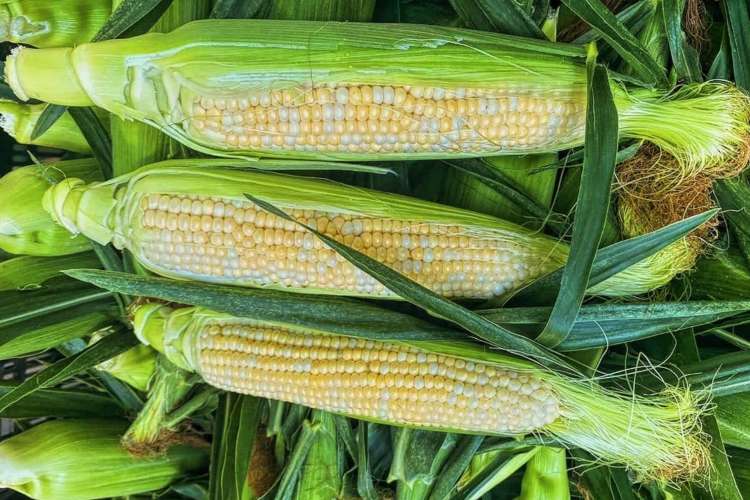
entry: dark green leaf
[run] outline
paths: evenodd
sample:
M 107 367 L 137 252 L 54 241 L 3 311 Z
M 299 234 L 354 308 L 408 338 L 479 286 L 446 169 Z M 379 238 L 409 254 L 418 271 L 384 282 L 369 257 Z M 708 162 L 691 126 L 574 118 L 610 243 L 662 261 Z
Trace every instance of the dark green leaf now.
M 401 22 L 401 17 L 400 0 L 376 0 L 376 4 L 374 13 L 373 20 L 377 22 L 390 23 L 397 23 Z
M 640 31 L 652 17 L 655 11 L 655 2 L 652 0 L 640 0 L 625 7 L 615 14 L 619 21 L 632 33 L 636 33 Z M 600 32 L 594 29 L 590 29 L 585 33 L 574 40 L 573 43 L 580 44 L 584 44 L 601 39 Z
M 274 498 L 280 500 L 284 500 L 293 498 L 293 494 L 296 486 L 304 463 L 316 439 L 316 436 L 319 431 L 320 424 L 305 420 L 302 426 L 302 430 L 281 476 Z
M 31 134 L 31 139 L 33 140 L 37 139 L 45 133 L 68 109 L 64 106 L 49 104 L 45 108 L 37 120 Z
M 400 498 L 423 498 L 437 479 L 442 468 L 450 456 L 458 442 L 458 435 L 417 429 L 401 428 L 396 430 L 392 462 L 388 478 L 389 482 L 396 481 Z
M 8 411 L 13 406 L 41 389 L 46 389 L 65 381 L 117 355 L 138 344 L 138 340 L 130 332 L 122 330 L 113 333 L 76 355 L 60 360 L 29 378 L 12 390 L 0 397 L 0 412 Z
M 76 108 L 72 107 L 68 111 L 75 122 L 91 148 L 94 156 L 99 163 L 104 179 L 111 179 L 113 170 L 112 163 L 112 147 L 111 138 L 108 131 L 91 108 Z
M 750 9 L 747 0 L 724 0 L 724 7 L 726 14 L 728 27 L 734 77 L 735 83 L 746 91 L 750 91 L 750 28 Z
M 706 324 L 737 315 L 750 310 L 750 301 L 694 301 L 688 302 L 647 303 L 631 304 L 604 304 L 584 305 L 580 310 L 569 336 L 556 348 L 561 351 L 571 351 L 595 348 L 621 344 Z M 526 331 L 542 327 L 549 315 L 551 307 L 512 307 L 505 308 L 475 311 L 483 316 L 509 329 L 519 328 Z
M 637 39 L 609 9 L 599 0 L 561 0 L 566 6 L 599 33 L 602 38 L 628 63 L 639 77 L 649 84 L 664 86 L 668 85 L 665 72 L 644 48 Z
M 489 31 L 532 38 L 547 39 L 527 11 L 518 3 L 514 0 L 500 2 L 491 0 L 450 0 L 451 4 L 464 22 L 468 27 L 484 31 Z
M 723 211 L 723 215 L 734 237 L 738 247 L 742 252 L 747 262 L 750 263 L 750 184 L 744 179 L 740 177 L 733 179 L 720 179 L 714 183 L 714 193 L 719 204 Z
M 729 80 L 731 77 L 731 61 L 729 43 L 728 31 L 725 27 L 721 39 L 721 43 L 713 60 L 707 74 L 707 78 L 710 79 Z
M 145 33 L 153 26 L 161 15 L 171 4 L 172 0 L 123 0 L 104 25 L 95 36 L 92 41 L 99 41 L 124 37 L 134 36 Z M 143 24 L 144 19 L 150 20 L 151 25 Z
M 8 359 L 43 351 L 50 348 L 55 347 L 69 340 L 86 336 L 112 323 L 116 315 L 116 311 L 111 300 L 83 304 L 57 312 L 48 314 L 0 329 L 0 359 Z
M 104 288 L 135 296 L 151 297 L 178 303 L 195 305 L 239 316 L 274 322 L 279 322 L 336 333 L 383 340 L 436 340 L 461 339 L 466 337 L 451 329 L 428 323 L 412 316 L 390 310 L 359 300 L 319 295 L 308 295 L 263 289 L 243 288 L 209 284 L 188 282 L 95 270 L 66 271 L 71 276 Z
M 466 471 L 480 446 L 484 440 L 484 436 L 461 436 L 452 454 L 440 473 L 430 493 L 429 500 L 441 500 L 449 497 L 454 494 L 459 480 Z
M 698 53 L 693 47 L 689 45 L 682 28 L 683 10 L 679 7 L 685 5 L 685 2 L 680 0 L 663 0 L 661 7 L 663 18 L 672 59 L 678 78 L 687 82 L 698 82 L 702 81 L 702 77 Z
M 62 390 L 44 389 L 35 392 L 17 403 L 7 410 L 0 413 L 0 417 L 5 418 L 19 419 L 48 417 L 69 418 L 113 417 L 122 415 L 122 409 L 112 399 L 102 395 L 69 389 Z M 0 381 L 0 398 L 18 388 L 19 384 L 14 382 Z
M 723 441 L 727 444 L 750 450 L 750 413 L 747 411 L 750 406 L 750 393 L 745 393 L 715 398 L 714 402 L 716 406 L 716 416 Z
M 308 226 L 303 225 L 282 211 L 270 204 L 246 194 L 251 201 L 263 209 L 286 220 L 298 223 L 314 234 L 322 241 L 354 265 L 374 278 L 399 296 L 420 307 L 437 317 L 443 318 L 462 327 L 484 341 L 514 354 L 532 359 L 543 365 L 569 369 L 575 373 L 574 368 L 560 356 L 531 340 L 500 327 L 460 305 L 444 298 L 376 260 L 325 235 Z
M 247 482 L 248 472 L 258 426 L 262 414 L 261 409 L 262 400 L 251 396 L 230 393 L 226 393 L 220 398 L 219 411 L 217 416 L 213 439 L 210 471 L 209 500 L 241 499 L 248 498 L 249 486 Z
M 647 234 L 619 242 L 599 250 L 596 255 L 589 280 L 589 287 L 598 284 L 664 248 L 673 242 L 678 240 L 715 216 L 718 210 L 711 210 L 669 225 Z M 548 304 L 554 299 L 554 295 L 559 288 L 563 270 L 559 270 L 536 281 L 516 294 L 511 301 L 515 304 L 542 305 Z
M 368 440 L 368 431 L 369 424 L 363 421 L 359 421 L 357 429 L 357 445 L 358 449 L 357 462 L 357 492 L 364 500 L 376 500 L 380 497 L 374 487 L 370 467 Z
M 609 81 L 605 68 L 591 61 L 589 65 L 589 75 L 584 162 L 569 257 L 563 272 L 560 289 L 548 322 L 537 341 L 546 346 L 555 347 L 565 340 L 569 334 L 585 295 L 593 264 L 602 235 L 610 202 L 610 192 L 615 166 L 618 137 L 617 109 L 614 104 Z
M 269 2 L 266 0 L 215 0 L 213 8 L 210 17 L 220 19 L 238 19 L 259 17 L 259 15 Z

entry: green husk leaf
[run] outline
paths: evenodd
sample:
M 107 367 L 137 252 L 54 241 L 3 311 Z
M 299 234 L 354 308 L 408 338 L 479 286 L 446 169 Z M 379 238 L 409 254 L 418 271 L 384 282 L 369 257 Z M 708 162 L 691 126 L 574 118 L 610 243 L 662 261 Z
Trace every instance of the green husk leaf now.
M 50 279 L 61 275 L 62 270 L 72 268 L 97 268 L 99 260 L 91 251 L 67 256 L 49 257 L 23 256 L 16 257 L 0 262 L 0 292 L 4 291 L 37 288 Z
M 374 486 L 372 479 L 372 473 L 370 469 L 370 463 L 368 440 L 368 433 L 369 423 L 365 422 L 359 422 L 357 426 L 357 492 L 364 500 L 377 500 L 380 498 Z M 338 418 L 343 419 L 343 417 Z
M 116 309 L 110 300 L 88 303 L 71 307 L 58 312 L 51 313 L 0 329 L 0 360 L 8 359 L 43 351 L 57 346 L 72 339 L 84 337 L 111 324 L 116 316 Z
M 97 370 L 108 374 L 136 389 L 142 392 L 146 392 L 156 369 L 157 356 L 154 350 L 144 345 L 140 345 L 130 349 L 119 355 L 98 365 Z
M 731 232 L 735 238 L 736 243 L 738 247 L 744 255 L 747 262 L 750 263 L 750 185 L 746 179 L 739 177 L 732 179 L 722 179 L 714 183 L 714 193 L 723 211 L 723 215 Z
M 512 35 L 543 39 L 547 38 L 524 8 L 517 1 L 497 2 L 486 0 L 450 0 L 451 4 L 465 24 L 471 28 L 486 31 L 493 31 Z
M 91 149 L 70 115 L 65 115 L 58 117 L 53 117 L 45 114 L 48 105 L 42 104 L 24 104 L 0 100 L 0 125 L 4 131 L 14 138 L 18 143 L 35 145 L 66 150 L 79 153 L 90 153 Z M 54 118 L 55 125 L 42 123 L 42 119 L 46 120 Z M 42 134 L 36 134 L 37 127 L 46 131 Z
M 750 92 L 750 34 L 747 28 L 750 21 L 750 8 L 745 0 L 726 0 L 722 3 L 725 10 L 731 51 L 734 80 L 738 86 Z
M 0 413 L 0 417 L 10 419 L 24 419 L 48 417 L 67 418 L 102 417 L 110 417 L 123 416 L 123 409 L 111 398 L 103 395 L 71 389 L 58 390 L 54 389 L 46 389 L 37 391 L 5 411 Z M 0 398 L 18 387 L 19 382 L 0 381 Z
M 58 361 L 32 376 L 28 378 L 14 389 L 0 397 L 0 412 L 8 411 L 12 407 L 38 390 L 52 387 L 84 371 L 92 368 L 104 361 L 123 352 L 137 344 L 137 339 L 127 332 L 120 330 L 88 348 L 80 353 Z
M 586 127 L 586 143 L 582 175 L 569 257 L 561 277 L 560 289 L 547 325 L 536 340 L 546 346 L 555 347 L 568 337 L 586 292 L 594 261 L 603 231 L 610 202 L 610 190 L 614 173 L 618 127 L 617 112 L 613 102 L 606 70 L 592 59 L 589 69 L 589 84 Z
M 500 454 L 487 465 L 465 485 L 459 491 L 459 495 L 454 494 L 451 498 L 456 499 L 477 500 L 503 482 L 522 467 L 539 451 L 538 447 L 525 452 L 518 453 L 509 457 L 505 455 Z
M 742 448 L 746 450 L 750 450 L 750 419 L 747 410 L 750 405 L 750 393 L 742 393 L 723 397 L 719 397 L 714 400 L 716 407 L 716 417 L 719 427 L 722 439 L 726 444 Z
M 297 486 L 302 469 L 311 449 L 315 443 L 318 435 L 321 431 L 320 428 L 321 424 L 317 422 L 312 422 L 309 420 L 304 420 L 296 442 L 290 454 L 285 468 L 280 478 L 273 498 L 278 499 L 292 499 L 294 491 Z
M 568 500 L 570 496 L 566 460 L 566 450 L 562 448 L 540 447 L 527 463 L 522 482 L 521 493 L 518 500 Z
M 747 296 L 747 291 L 750 287 L 750 269 L 746 258 L 738 249 L 729 249 L 704 258 L 699 261 L 694 272 L 690 274 L 691 293 L 694 298 L 719 300 L 726 299 L 740 299 Z
M 564 0 L 561 2 L 598 32 L 603 39 L 607 41 L 644 81 L 653 85 L 665 86 L 668 82 L 664 71 L 645 49 L 638 40 L 608 8 L 600 0 Z
M 317 410 L 312 413 L 312 422 L 319 425 L 315 438 L 300 472 L 299 482 L 294 497 L 298 500 L 328 500 L 332 498 L 338 498 L 342 495 L 344 467 L 337 431 L 333 415 L 327 412 Z
M 702 81 L 702 76 L 698 52 L 688 43 L 682 28 L 683 14 L 685 2 L 681 0 L 661 0 L 661 12 L 666 30 L 667 38 L 677 78 L 689 82 L 698 82 Z
M 449 434 L 417 429 L 401 428 L 395 432 L 393 451 L 393 458 L 388 476 L 388 482 L 396 482 L 398 498 L 411 499 L 425 498 L 433 485 L 440 475 L 440 472 L 458 443 L 459 436 L 455 434 Z
M 440 472 L 430 493 L 429 500 L 441 500 L 449 497 L 455 494 L 457 485 L 461 477 L 469 466 L 474 456 L 484 440 L 484 436 L 460 436 L 454 451 Z
M 211 454 L 211 466 L 209 474 L 210 479 L 208 500 L 224 500 L 230 498 L 242 500 L 250 498 L 249 486 L 247 481 L 248 475 L 248 469 L 258 426 L 261 417 L 263 400 L 249 396 L 227 393 L 220 398 Z
M 70 108 L 68 112 L 75 122 L 91 148 L 94 156 L 99 163 L 103 178 L 108 179 L 112 177 L 113 170 L 112 163 L 112 151 L 111 138 L 108 131 L 91 108 Z
M 162 456 L 146 459 L 131 457 L 119 444 L 119 437 L 127 425 L 127 420 L 72 420 L 48 421 L 0 443 L 0 455 L 2 462 L 0 469 L 0 484 L 23 493 L 31 498 L 78 500 L 97 498 L 123 497 L 162 489 L 190 472 L 197 473 L 207 464 L 207 454 L 204 450 L 183 446 L 175 446 Z

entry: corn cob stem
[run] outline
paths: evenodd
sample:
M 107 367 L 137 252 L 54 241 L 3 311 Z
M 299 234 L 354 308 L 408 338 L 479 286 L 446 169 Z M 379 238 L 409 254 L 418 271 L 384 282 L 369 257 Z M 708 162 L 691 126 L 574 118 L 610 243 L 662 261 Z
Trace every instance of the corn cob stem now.
M 18 96 L 71 105 L 97 105 L 116 114 L 153 124 L 194 149 L 221 156 L 254 155 L 342 160 L 359 159 L 437 158 L 550 152 L 582 144 L 585 118 L 586 86 L 585 51 L 580 47 L 452 28 L 405 25 L 246 20 L 197 21 L 170 33 L 83 45 L 74 49 L 18 51 L 6 61 L 6 78 Z M 647 139 L 672 152 L 690 168 L 717 168 L 724 160 L 748 156 L 748 99 L 728 83 L 692 86 L 673 94 L 647 90 L 628 91 L 612 82 L 623 138 Z M 46 74 L 67 75 L 62 85 L 47 84 Z
M 687 392 L 674 396 L 654 396 L 646 400 L 605 391 L 591 382 L 569 379 L 541 369 L 528 362 L 485 351 L 465 350 L 458 344 L 437 346 L 427 343 L 380 342 L 296 329 L 289 325 L 267 324 L 194 308 L 174 310 L 157 304 L 146 304 L 135 311 L 134 328 L 140 340 L 163 352 L 177 365 L 200 374 L 209 384 L 229 391 L 282 400 L 355 417 L 392 424 L 458 432 L 506 435 L 546 432 L 566 443 L 587 449 L 606 461 L 623 462 L 644 477 L 670 478 L 689 475 L 705 466 L 706 448 L 700 437 L 697 418 L 700 412 Z

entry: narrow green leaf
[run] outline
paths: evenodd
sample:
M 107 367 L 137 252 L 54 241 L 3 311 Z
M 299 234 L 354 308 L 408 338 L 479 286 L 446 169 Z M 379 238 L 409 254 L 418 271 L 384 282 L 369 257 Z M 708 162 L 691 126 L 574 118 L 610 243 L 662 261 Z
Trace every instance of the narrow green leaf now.
M 457 484 L 461 477 L 469 466 L 476 453 L 484 440 L 484 436 L 461 436 L 455 448 L 455 450 L 441 471 L 430 493 L 429 500 L 442 500 L 449 497 L 455 493 Z
M 364 421 L 360 421 L 357 428 L 357 492 L 364 500 L 378 500 L 380 497 L 374 487 L 370 467 L 368 439 L 368 428 L 370 424 Z
M 241 500 L 249 498 L 249 486 L 247 482 L 248 472 L 258 425 L 260 421 L 262 400 L 251 396 L 230 393 L 226 393 L 220 398 L 219 411 L 217 415 L 211 452 L 212 456 L 210 469 L 209 500 L 217 500 L 234 499 Z
M 536 447 L 530 450 L 513 455 L 508 458 L 502 455 L 500 455 L 478 475 L 473 478 L 465 487 L 460 490 L 459 496 L 455 495 L 451 498 L 455 499 L 459 498 L 469 500 L 477 500 L 507 479 L 527 463 L 537 452 L 539 448 Z
M 144 26 L 142 22 L 144 18 L 151 19 L 151 26 L 155 23 L 161 15 L 171 4 L 172 0 L 122 0 L 103 27 L 101 28 L 92 41 L 99 41 L 118 38 L 125 36 L 134 36 L 145 33 L 150 29 L 150 26 Z M 139 30 L 135 31 L 132 29 L 137 26 L 141 26 Z
M 304 463 L 316 439 L 316 436 L 319 431 L 320 424 L 305 420 L 302 426 L 302 430 L 299 436 L 280 479 L 274 499 L 283 500 L 292 498 Z
M 21 323 L 0 329 L 0 360 L 13 358 L 43 351 L 57 346 L 72 339 L 87 336 L 113 322 L 116 312 L 111 301 L 96 302 L 84 304 L 58 312 L 49 314 Z
M 62 390 L 44 389 L 35 392 L 17 403 L 5 411 L 0 412 L 0 418 L 21 419 L 50 417 L 63 418 L 111 417 L 122 416 L 123 412 L 114 400 L 106 396 L 69 389 Z M 0 381 L 0 398 L 16 389 L 21 384 L 14 382 Z
M 615 14 L 617 18 L 631 33 L 636 33 L 640 31 L 654 14 L 655 10 L 655 2 L 652 0 L 640 0 L 625 7 Z M 601 40 L 600 32 L 594 29 L 590 29 L 585 33 L 574 40 L 573 43 L 578 44 L 586 44 L 591 42 Z
M 319 425 L 314 441 L 302 468 L 295 497 L 298 500 L 328 500 L 341 497 L 343 485 L 342 479 L 344 475 L 342 453 L 337 434 L 337 428 L 332 414 L 319 410 L 314 410 L 312 414 L 312 422 Z
M 48 315 L 60 311 L 85 304 L 104 300 L 111 296 L 109 292 L 86 286 L 78 282 L 64 278 L 56 278 L 49 281 L 44 287 L 36 289 L 23 291 L 12 291 L 0 292 L 0 329 L 19 323 Z
M 606 69 L 590 60 L 589 67 L 589 77 L 584 162 L 569 257 L 563 272 L 560 289 L 548 322 L 537 341 L 546 346 L 555 347 L 565 340 L 569 334 L 583 300 L 609 209 L 611 185 L 614 173 L 618 138 L 617 110 L 614 104 Z
M 34 375 L 12 390 L 0 397 L 0 412 L 8 411 L 13 406 L 39 390 L 49 388 L 73 377 L 113 357 L 138 344 L 138 340 L 131 333 L 123 330 L 113 333 L 76 355 L 60 360 Z
M 698 53 L 695 48 L 689 45 L 682 28 L 683 11 L 680 7 L 685 5 L 685 2 L 680 0 L 662 0 L 662 4 L 661 9 L 673 64 L 677 74 L 678 79 L 688 82 L 698 82 L 702 81 L 702 77 Z
M 678 240 L 709 220 L 717 214 L 719 210 L 710 210 L 669 225 L 647 234 L 615 243 L 599 250 L 594 260 L 589 281 L 589 286 L 594 286 L 661 250 L 670 244 Z M 559 270 L 537 280 L 533 283 L 515 294 L 510 304 L 542 305 L 549 304 L 554 298 L 559 289 L 563 270 Z
M 386 340 L 454 340 L 465 339 L 464 335 L 452 329 L 432 324 L 409 315 L 386 309 L 368 302 L 352 299 L 319 295 L 309 295 L 263 289 L 244 288 L 182 281 L 95 270 L 72 270 L 65 273 L 80 280 L 111 290 L 130 295 L 156 298 L 178 303 L 200 306 L 238 316 L 273 322 L 282 322 L 312 329 L 320 329 L 344 335 L 357 335 L 366 338 Z
M 599 0 L 562 0 L 562 3 L 593 28 L 633 69 L 638 76 L 646 82 L 653 85 L 666 86 L 667 80 L 665 72 L 644 48 L 637 39 L 609 9 Z
M 750 91 L 750 28 L 750 7 L 747 0 L 724 0 L 723 3 L 728 27 L 732 64 L 735 83 L 746 91 Z
M 729 80 L 731 77 L 731 63 L 728 30 L 725 26 L 721 38 L 721 43 L 713 60 L 707 74 L 707 79 Z
M 484 31 L 489 31 L 532 38 L 546 39 L 544 34 L 526 10 L 515 0 L 500 2 L 489 0 L 450 0 L 451 4 L 464 22 L 468 27 Z
M 62 270 L 72 268 L 95 268 L 99 265 L 99 261 L 92 251 L 77 254 L 53 257 L 19 256 L 0 262 L 0 292 L 9 290 L 37 288 L 46 281 L 56 276 L 60 276 Z
M 584 305 L 580 310 L 569 336 L 556 347 L 560 351 L 572 351 L 611 346 L 644 339 L 654 336 L 708 324 L 746 312 L 750 309 L 750 301 L 692 301 L 690 302 L 676 302 L 625 304 L 612 303 Z M 534 332 L 543 327 L 552 309 L 548 307 L 509 307 L 475 311 L 492 321 L 512 330 L 528 331 Z
M 444 298 L 376 260 L 325 235 L 308 226 L 300 223 L 282 211 L 270 204 L 246 194 L 251 201 L 263 209 L 281 218 L 301 225 L 354 265 L 374 278 L 396 294 L 437 317 L 445 319 L 462 327 L 484 341 L 514 354 L 534 360 L 542 365 L 563 368 L 576 372 L 574 368 L 558 355 L 533 341 L 501 327 L 450 300 Z
M 423 498 L 437 479 L 441 470 L 458 443 L 459 435 L 417 429 L 401 428 L 396 430 L 391 467 L 388 477 L 389 482 L 397 481 L 398 496 L 402 498 Z
M 104 179 L 111 179 L 113 170 L 112 163 L 112 147 L 111 138 L 108 131 L 91 108 L 69 108 L 70 115 L 73 119 L 88 143 L 92 151 L 100 166 Z
M 714 403 L 716 406 L 716 416 L 723 441 L 727 444 L 745 449 L 750 451 L 750 415 L 747 410 L 750 408 L 750 393 L 744 393 L 721 397 L 714 398 Z
M 31 135 L 31 139 L 33 140 L 37 139 L 45 133 L 68 109 L 64 106 L 50 104 L 45 107 L 34 126 Z

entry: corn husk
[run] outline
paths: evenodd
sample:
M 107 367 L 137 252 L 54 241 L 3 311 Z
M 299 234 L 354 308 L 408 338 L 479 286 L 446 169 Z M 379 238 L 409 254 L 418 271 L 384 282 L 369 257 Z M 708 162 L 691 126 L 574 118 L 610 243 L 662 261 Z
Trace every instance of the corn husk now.
M 18 50 L 6 60 L 6 79 L 20 99 L 34 98 L 59 104 L 101 107 L 121 117 L 143 121 L 157 127 L 189 147 L 208 154 L 228 156 L 266 156 L 341 160 L 438 158 L 550 152 L 583 144 L 583 125 L 548 145 L 522 145 L 477 152 L 443 149 L 421 152 L 361 152 L 234 148 L 214 143 L 188 128 L 194 97 L 229 98 L 259 90 L 304 92 L 310 82 L 319 85 L 351 84 L 496 89 L 518 96 L 526 92 L 542 94 L 576 104 L 581 111 L 586 103 L 585 51 L 583 47 L 455 28 L 431 26 L 261 20 L 207 20 L 190 23 L 168 34 L 155 34 L 83 45 L 74 49 Z M 613 81 L 612 86 L 619 115 L 621 137 L 650 140 L 680 159 L 687 176 L 709 169 L 724 171 L 750 157 L 748 142 L 750 107 L 748 97 L 731 84 L 715 82 L 681 87 L 673 91 L 628 89 Z
M 28 105 L 9 101 L 0 101 L 0 127 L 20 144 L 28 144 L 48 147 L 80 153 L 90 153 L 91 149 L 72 117 L 66 112 L 48 129 L 40 137 L 32 138 L 33 131 L 46 106 L 45 104 Z
M 68 47 L 90 42 L 112 13 L 112 0 L 1 0 L 0 5 L 0 40 L 43 48 L 50 47 Z
M 560 412 L 556 420 L 533 431 L 555 437 L 565 444 L 584 448 L 605 463 L 624 463 L 642 478 L 683 479 L 706 469 L 708 457 L 706 442 L 700 430 L 699 418 L 703 411 L 699 400 L 688 390 L 674 388 L 665 393 L 644 397 L 602 389 L 594 380 L 571 379 L 539 367 L 530 362 L 478 347 L 468 342 L 401 341 L 396 343 L 415 347 L 426 352 L 439 353 L 535 376 L 549 385 L 558 400 Z M 197 340 L 207 326 L 225 323 L 257 322 L 199 308 L 173 309 L 155 304 L 140 306 L 134 313 L 134 329 L 140 340 L 165 353 L 170 360 L 182 368 L 201 373 L 200 357 Z M 467 432 L 461 428 L 445 429 L 415 422 L 411 426 L 451 432 Z M 371 415 L 357 415 L 344 412 L 347 416 L 388 424 L 394 424 Z M 303 330 L 291 324 L 272 323 L 294 332 Z M 303 333 L 319 335 L 332 335 L 323 328 Z
M 93 182 L 101 178 L 97 162 L 91 159 L 60 162 L 46 165 L 35 165 L 19 168 L 0 178 L 0 199 L 6 201 L 0 208 L 0 248 L 9 253 L 38 256 L 60 256 L 81 252 L 91 248 L 90 243 L 84 238 L 72 235 L 53 221 L 41 205 L 42 196 L 50 186 L 68 177 L 77 178 L 83 177 Z
M 152 349 L 143 345 L 139 345 L 128 350 L 119 355 L 96 366 L 97 370 L 103 371 L 124 382 L 136 389 L 143 392 L 147 391 L 151 380 L 156 370 L 156 365 L 157 353 Z
M 64 421 L 48 421 L 0 443 L 0 488 L 9 488 L 38 500 L 81 500 L 127 496 L 159 490 L 178 480 L 187 473 L 202 470 L 207 464 L 208 458 L 206 449 L 176 446 L 162 456 L 145 459 L 131 457 L 120 445 L 120 437 L 127 427 L 127 422 L 119 420 L 68 420 Z

